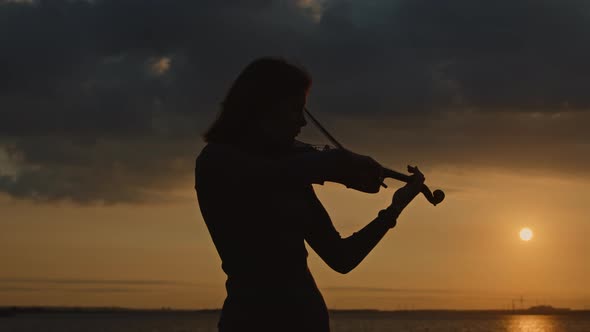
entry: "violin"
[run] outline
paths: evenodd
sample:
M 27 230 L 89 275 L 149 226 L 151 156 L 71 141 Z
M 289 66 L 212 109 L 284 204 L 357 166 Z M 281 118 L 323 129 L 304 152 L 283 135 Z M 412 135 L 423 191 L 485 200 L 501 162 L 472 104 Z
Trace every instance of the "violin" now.
M 443 201 L 445 197 L 445 195 L 443 191 L 439 189 L 432 191 L 424 184 L 421 190 L 421 192 L 429 202 L 435 206 Z M 305 106 L 304 111 L 311 121 L 334 146 L 339 149 L 345 149 L 319 122 L 309 111 Z M 412 176 L 405 174 L 383 167 L 383 178 L 392 178 L 407 183 L 412 181 Z M 296 145 L 298 149 L 321 151 L 332 148 L 328 145 L 323 146 L 309 144 L 299 141 L 295 141 Z M 383 182 L 381 186 L 387 189 L 387 186 Z

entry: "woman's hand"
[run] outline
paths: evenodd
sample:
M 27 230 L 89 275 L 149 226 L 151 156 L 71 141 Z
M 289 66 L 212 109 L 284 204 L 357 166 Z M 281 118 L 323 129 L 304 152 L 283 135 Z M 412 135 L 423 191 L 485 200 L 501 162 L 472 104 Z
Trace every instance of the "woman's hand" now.
M 343 149 L 335 149 L 328 152 L 333 156 L 332 161 L 334 166 L 332 172 L 331 181 L 343 184 L 347 187 L 367 193 L 378 193 L 383 179 L 383 167 L 371 157 L 362 155 Z
M 417 166 L 412 167 L 408 165 L 408 170 L 412 175 L 412 180 L 402 187 L 395 192 L 392 199 L 392 203 L 390 207 L 394 209 L 399 213 L 420 193 L 423 187 L 425 179 L 424 175 L 420 171 Z

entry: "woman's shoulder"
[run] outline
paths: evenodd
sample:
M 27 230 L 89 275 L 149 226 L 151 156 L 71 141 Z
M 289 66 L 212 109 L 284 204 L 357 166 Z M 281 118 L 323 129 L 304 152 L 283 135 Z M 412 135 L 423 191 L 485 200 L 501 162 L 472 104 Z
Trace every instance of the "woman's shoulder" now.
M 240 163 L 239 158 L 236 158 L 236 148 L 228 145 L 229 144 L 211 143 L 207 143 L 196 157 L 195 164 L 195 188 L 200 187 L 202 192 L 206 188 L 213 188 L 208 184 L 219 184 L 219 181 L 226 181 L 233 174 L 232 169 L 235 169 Z

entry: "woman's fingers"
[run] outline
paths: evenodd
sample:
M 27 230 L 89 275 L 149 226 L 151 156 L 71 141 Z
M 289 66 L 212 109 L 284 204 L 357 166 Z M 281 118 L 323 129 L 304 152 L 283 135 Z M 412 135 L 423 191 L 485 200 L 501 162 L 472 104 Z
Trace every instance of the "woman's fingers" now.
M 422 191 L 425 179 L 424 175 L 421 173 L 417 166 L 411 167 L 413 166 L 408 165 L 408 169 L 412 174 L 411 179 L 408 183 L 409 190 L 411 191 L 412 199 L 418 194 Z
M 392 204 L 401 212 L 418 194 L 420 194 L 424 186 L 425 177 L 421 172 L 417 166 L 412 166 L 408 165 L 408 172 L 412 173 L 411 177 L 407 184 L 397 190 L 393 196 L 392 200 Z
M 412 201 L 422 190 L 424 184 L 425 178 L 423 174 L 420 171 L 417 166 L 412 166 L 408 165 L 408 171 L 412 174 L 411 179 L 404 187 L 400 188 L 400 199 L 399 197 L 400 202 L 404 207 Z
M 375 193 L 379 192 L 383 178 L 383 167 L 377 162 L 373 158 L 366 156 L 366 163 L 364 167 L 366 167 L 363 173 L 363 177 L 362 181 L 366 187 L 366 192 Z
M 383 167 L 375 160 L 368 156 L 361 155 L 345 150 L 341 150 L 340 153 L 341 160 L 335 165 L 335 169 L 337 169 L 339 174 L 331 179 L 350 187 L 367 193 L 377 193 L 380 189 L 383 177 Z
M 424 174 L 419 170 L 418 166 L 412 166 L 408 165 L 408 171 L 411 173 L 414 180 L 422 181 L 422 183 L 425 179 Z

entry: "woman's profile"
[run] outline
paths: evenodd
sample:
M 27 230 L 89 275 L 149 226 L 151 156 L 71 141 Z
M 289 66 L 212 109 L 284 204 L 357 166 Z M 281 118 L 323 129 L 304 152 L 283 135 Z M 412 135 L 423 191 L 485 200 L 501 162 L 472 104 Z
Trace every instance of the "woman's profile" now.
M 195 187 L 200 210 L 222 262 L 222 269 L 227 274 L 226 286 L 227 296 L 224 302 L 218 326 L 220 332 L 251 331 L 330 331 L 329 315 L 323 298 L 308 267 L 305 242 L 335 271 L 347 273 L 356 267 L 395 224 L 399 214 L 420 191 L 425 177 L 414 167 L 413 181 L 396 191 L 390 206 L 380 211 L 361 229 L 347 238 L 342 238 L 335 228 L 328 214 L 315 194 L 312 184 L 322 184 L 326 181 L 338 182 L 354 188 L 362 188 L 367 192 L 378 192 L 382 179 L 382 167 L 372 158 L 340 149 L 322 151 L 300 150 L 296 148 L 296 136 L 306 123 L 303 112 L 312 81 L 309 72 L 278 57 L 264 57 L 251 62 L 236 78 L 222 102 L 219 115 L 204 136 L 206 144 L 195 161 Z

